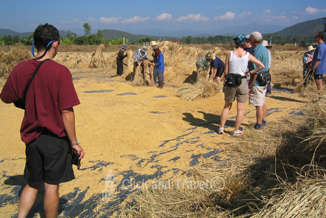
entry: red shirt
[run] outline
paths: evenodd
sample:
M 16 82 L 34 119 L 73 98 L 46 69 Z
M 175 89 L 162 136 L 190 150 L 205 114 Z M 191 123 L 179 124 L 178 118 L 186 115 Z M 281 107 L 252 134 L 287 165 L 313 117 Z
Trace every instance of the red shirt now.
M 60 137 L 66 136 L 63 122 L 60 111 L 67 109 L 80 104 L 77 94 L 72 81 L 72 76 L 69 70 L 64 66 L 59 64 L 51 60 L 49 60 L 44 62 L 36 74 L 30 86 L 26 96 L 25 105 L 25 112 L 21 127 L 21 139 L 27 144 L 38 138 L 41 133 L 45 131 L 48 131 Z M 13 69 L 4 87 L 0 96 L 5 103 L 11 103 L 18 100 L 18 97 L 22 99 L 24 98 L 24 90 L 34 71 L 40 62 L 35 60 L 29 60 L 20 63 Z

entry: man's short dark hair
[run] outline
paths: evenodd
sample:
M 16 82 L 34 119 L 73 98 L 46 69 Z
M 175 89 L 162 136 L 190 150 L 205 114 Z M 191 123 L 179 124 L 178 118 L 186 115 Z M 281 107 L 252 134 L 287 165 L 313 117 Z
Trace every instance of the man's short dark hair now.
M 52 25 L 50 25 L 47 23 L 43 25 L 40 25 L 35 29 L 34 34 L 34 44 L 37 50 L 40 50 L 45 49 L 49 42 L 53 40 L 58 41 L 60 37 L 59 35 L 59 31 Z
M 321 38 L 323 41 L 324 39 L 324 33 L 322 32 L 317 32 L 317 36 Z

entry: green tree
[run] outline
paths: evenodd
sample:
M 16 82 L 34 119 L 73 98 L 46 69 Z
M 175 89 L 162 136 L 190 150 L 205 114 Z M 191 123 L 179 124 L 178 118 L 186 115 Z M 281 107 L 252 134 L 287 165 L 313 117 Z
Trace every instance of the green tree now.
M 146 43 L 147 42 L 151 42 L 152 40 L 152 38 L 150 37 L 144 37 L 140 38 L 135 42 L 139 44 L 143 44 L 145 42 Z
M 87 44 L 92 45 L 98 45 L 102 43 L 102 40 L 99 38 L 94 34 L 93 34 L 87 37 Z
M 91 27 L 87 22 L 83 24 L 84 29 L 86 37 L 88 35 L 90 35 L 91 31 Z
M 74 40 L 74 44 L 79 45 L 86 45 L 88 40 L 87 41 L 87 37 L 85 36 L 80 36 L 82 37 L 78 37 Z
M 23 37 L 21 40 L 21 43 L 24 45 L 30 46 L 32 43 L 33 39 L 33 35 L 31 35 L 27 37 Z
M 116 45 L 123 44 L 123 37 L 113 40 L 109 41 L 109 44 L 112 45 Z M 125 45 L 129 44 L 129 40 L 125 38 Z
M 77 38 L 77 34 L 72 32 L 73 31 L 67 30 L 66 37 L 67 38 L 70 40 L 75 40 L 73 39 Z
M 96 32 L 98 33 L 96 34 L 98 38 L 102 39 L 103 38 L 103 34 L 101 30 L 100 29 Z

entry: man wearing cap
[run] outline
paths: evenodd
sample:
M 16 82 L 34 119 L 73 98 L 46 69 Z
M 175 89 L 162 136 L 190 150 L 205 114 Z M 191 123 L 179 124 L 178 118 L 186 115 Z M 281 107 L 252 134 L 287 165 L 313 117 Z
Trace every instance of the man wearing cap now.
M 303 79 L 305 79 L 309 70 L 310 68 L 311 70 L 311 65 L 313 58 L 313 56 L 315 49 L 312 45 L 310 45 L 305 53 L 304 53 L 302 61 L 303 61 Z
M 138 61 L 148 60 L 147 49 L 147 47 L 146 46 L 142 46 L 140 49 L 136 50 L 134 58 L 134 66 L 133 70 L 135 73 L 135 70 L 138 66 Z
M 129 55 L 126 54 L 125 56 L 124 53 L 127 49 L 128 48 L 124 45 L 123 45 L 118 53 L 117 58 L 117 75 L 121 76 L 123 73 L 123 59 Z
M 263 40 L 262 43 L 263 46 L 267 48 L 268 52 L 269 60 L 269 67 L 268 65 L 269 72 L 271 67 L 272 61 L 272 55 L 270 49 L 273 46 L 269 44 L 267 40 Z M 266 97 L 268 95 L 271 95 L 271 84 L 270 81 L 267 85 Z
M 326 46 L 324 42 L 324 33 L 322 32 L 317 32 L 315 35 L 315 41 L 318 45 L 316 48 L 316 49 L 313 56 L 312 66 L 312 70 L 314 70 L 314 77 L 316 86 L 319 93 L 320 95 L 323 91 L 323 75 L 326 74 Z
M 269 62 L 268 50 L 261 44 L 262 40 L 262 33 L 256 31 L 250 34 L 250 42 L 253 48 L 253 56 L 263 63 L 265 67 L 260 71 L 254 74 L 251 74 L 249 85 L 250 92 L 249 93 L 249 104 L 256 107 L 256 123 L 254 126 L 255 129 L 262 129 L 262 124 L 266 125 L 267 109 L 265 102 L 266 86 L 261 86 L 256 79 L 258 74 L 268 70 Z M 254 64 L 250 64 L 249 68 L 250 72 L 258 67 Z
M 224 71 L 225 65 L 223 61 L 219 58 L 211 53 L 207 53 L 206 55 L 206 59 L 210 64 L 210 77 L 212 80 L 216 80 L 219 86 L 222 86 L 221 78 Z

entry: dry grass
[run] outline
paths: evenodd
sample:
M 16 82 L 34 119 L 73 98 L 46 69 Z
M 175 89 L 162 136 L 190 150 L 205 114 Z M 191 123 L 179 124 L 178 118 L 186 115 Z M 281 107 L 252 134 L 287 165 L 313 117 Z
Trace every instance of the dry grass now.
M 326 95 L 324 96 L 314 96 L 303 111 L 307 116 L 290 116 L 278 122 L 270 122 L 267 129 L 261 132 L 250 129 L 245 129 L 244 137 L 229 145 L 226 153 L 239 154 L 229 161 L 222 167 L 217 164 L 203 165 L 193 170 L 182 180 L 189 181 L 207 181 L 215 177 L 223 178 L 225 183 L 224 188 L 217 191 L 209 189 L 195 189 L 191 187 L 187 187 L 159 190 L 152 188 L 134 194 L 131 198 L 129 205 L 121 211 L 121 215 L 127 217 L 325 217 L 326 213 L 326 158 L 326 131 L 325 127 L 326 121 Z
M 1 52 L 0 53 L 0 77 L 7 78 L 14 67 L 20 62 L 31 59 L 32 57 L 32 56 L 28 51 L 24 50 L 21 51 L 16 49 L 13 49 L 8 52 L 9 53 Z
M 176 96 L 181 98 L 181 99 L 189 101 L 190 100 L 194 100 L 200 98 L 204 98 L 212 96 L 219 92 L 221 88 L 218 85 L 215 81 L 207 79 L 208 78 L 204 78 L 193 84 L 186 84 L 177 91 Z
M 244 136 L 228 146 L 227 154 L 232 154 L 233 158 L 229 160 L 222 166 L 218 164 L 203 165 L 195 169 L 181 180 L 199 184 L 216 177 L 223 178 L 225 183 L 222 190 L 193 188 L 193 186 L 179 186 L 175 183 L 168 189 L 151 188 L 147 190 L 142 190 L 132 195 L 128 205 L 120 210 L 121 217 L 297 217 L 325 217 L 325 203 L 326 136 L 326 108 L 326 96 L 316 96 L 315 91 L 315 85 L 311 82 L 300 94 L 312 100 L 302 111 L 306 116 L 299 116 L 287 117 L 280 121 L 268 123 L 268 128 L 260 133 L 246 127 Z M 184 89 L 185 93 L 193 92 L 184 100 L 191 100 L 209 95 L 218 90 L 204 79 L 199 77 L 196 81 L 191 77 L 195 69 L 195 61 L 207 52 L 212 51 L 223 60 L 228 48 L 220 46 L 187 46 L 161 42 L 160 46 L 165 56 L 166 65 L 165 80 L 170 84 L 183 84 L 188 78 L 197 83 L 188 87 L 197 87 L 191 92 L 191 88 Z M 302 81 L 302 64 L 301 59 L 305 48 L 286 45 L 288 47 L 274 46 L 272 50 L 273 60 L 271 72 L 273 76 L 272 82 L 282 88 L 293 88 Z M 82 54 L 75 52 L 64 52 L 58 57 L 57 61 L 71 68 L 87 68 L 93 49 Z M 22 59 L 29 59 L 27 50 L 19 51 L 10 50 L 8 53 L 0 52 L 1 76 L 6 77 L 14 65 Z M 103 49 L 104 56 L 109 67 L 114 64 L 119 47 Z M 134 51 L 139 47 L 128 48 L 126 62 L 126 75 L 132 71 Z M 109 52 L 105 49 L 113 49 Z

